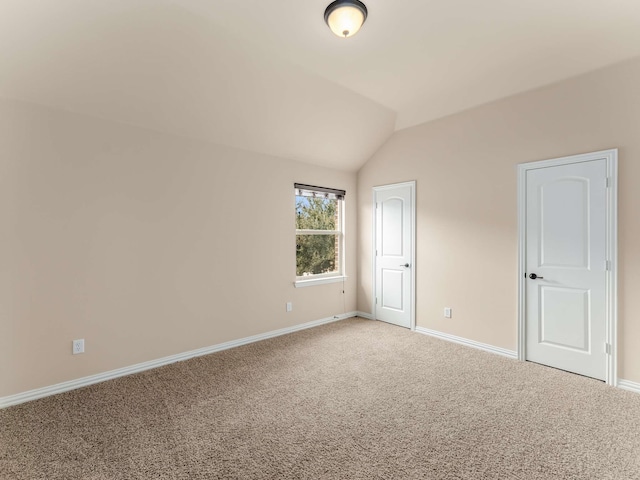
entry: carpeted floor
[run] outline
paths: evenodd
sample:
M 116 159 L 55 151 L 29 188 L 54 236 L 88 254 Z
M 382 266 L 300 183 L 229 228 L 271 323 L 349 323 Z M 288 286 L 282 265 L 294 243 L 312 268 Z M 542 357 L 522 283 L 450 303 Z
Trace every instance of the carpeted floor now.
M 108 382 L 0 411 L 0 479 L 315 479 L 614 479 L 625 480 L 640 479 L 640 395 L 608 387 L 600 382 L 529 363 L 524 363 L 438 340 L 378 322 L 350 319 Z

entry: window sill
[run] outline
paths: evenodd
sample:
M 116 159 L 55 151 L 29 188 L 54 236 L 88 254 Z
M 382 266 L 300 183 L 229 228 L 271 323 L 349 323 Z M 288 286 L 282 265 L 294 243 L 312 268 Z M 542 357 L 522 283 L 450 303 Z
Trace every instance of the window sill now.
M 337 276 L 327 277 L 305 280 L 298 280 L 294 282 L 294 286 L 297 288 L 305 287 L 324 284 L 335 283 L 342 282 L 349 277 L 342 275 Z

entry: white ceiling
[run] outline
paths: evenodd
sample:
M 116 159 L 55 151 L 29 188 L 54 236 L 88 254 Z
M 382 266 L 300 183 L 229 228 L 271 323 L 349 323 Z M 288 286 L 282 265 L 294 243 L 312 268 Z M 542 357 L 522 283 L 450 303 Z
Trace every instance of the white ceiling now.
M 640 55 L 640 0 L 365 0 L 370 14 L 361 32 L 348 40 L 333 36 L 322 20 L 328 0 L 0 0 L 0 96 L 24 100 L 250 150 L 346 170 L 357 170 L 396 129 L 401 129 Z

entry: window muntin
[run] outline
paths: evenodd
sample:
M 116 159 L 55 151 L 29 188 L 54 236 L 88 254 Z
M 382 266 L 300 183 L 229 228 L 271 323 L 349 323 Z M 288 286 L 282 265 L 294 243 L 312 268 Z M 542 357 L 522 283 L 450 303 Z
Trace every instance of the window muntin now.
M 295 186 L 296 204 L 296 280 L 305 280 L 339 276 L 343 275 L 344 251 L 343 217 L 344 201 L 344 191 L 297 184 Z

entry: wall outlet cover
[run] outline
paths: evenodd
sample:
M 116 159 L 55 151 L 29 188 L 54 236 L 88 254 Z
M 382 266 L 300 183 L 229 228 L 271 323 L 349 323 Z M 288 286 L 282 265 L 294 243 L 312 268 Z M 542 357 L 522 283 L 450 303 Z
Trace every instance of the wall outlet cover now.
M 85 346 L 84 345 L 84 339 L 79 339 L 77 340 L 73 340 L 72 347 L 72 352 L 74 355 L 84 353 Z

